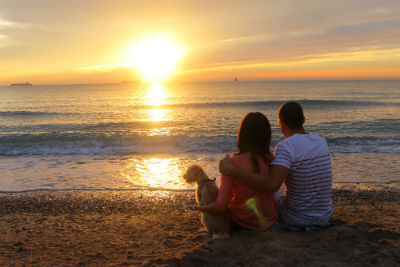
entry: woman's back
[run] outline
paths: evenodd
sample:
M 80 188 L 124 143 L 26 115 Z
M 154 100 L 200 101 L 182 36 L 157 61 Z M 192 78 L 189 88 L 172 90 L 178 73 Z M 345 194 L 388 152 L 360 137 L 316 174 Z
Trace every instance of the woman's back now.
M 221 178 L 221 185 L 218 197 L 217 202 L 229 205 L 233 222 L 249 229 L 258 230 L 262 230 L 268 228 L 276 222 L 278 218 L 278 209 L 273 199 L 273 195 L 250 187 L 247 185 L 231 177 L 223 175 Z M 238 167 L 248 171 L 253 171 L 253 165 L 251 157 L 251 153 L 233 154 L 233 160 Z M 260 173 L 269 173 L 269 165 L 260 157 L 258 157 L 258 162 Z M 268 155 L 269 159 L 272 160 L 272 155 Z

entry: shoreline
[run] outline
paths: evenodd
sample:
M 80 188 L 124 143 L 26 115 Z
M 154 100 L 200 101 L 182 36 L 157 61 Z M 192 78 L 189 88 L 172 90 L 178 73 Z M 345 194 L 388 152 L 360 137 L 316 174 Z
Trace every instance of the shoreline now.
M 0 197 L 5 194 L 19 194 L 41 192 L 45 193 L 68 192 L 129 192 L 144 191 L 177 192 L 193 192 L 196 190 L 193 188 L 184 189 L 186 188 L 179 189 L 167 188 L 153 188 L 151 187 L 147 188 L 143 188 L 139 187 L 137 188 L 101 188 L 97 189 L 89 188 L 76 189 L 70 188 L 60 189 L 56 189 L 40 188 L 36 189 L 16 190 L 15 191 L 11 190 L 0 190 Z M 355 185 L 361 187 L 364 185 L 374 186 L 384 185 L 396 187 L 396 186 L 400 188 L 400 180 L 393 180 L 385 182 L 362 181 L 360 182 L 344 181 L 332 182 L 332 188 L 335 189 L 335 187 L 346 185 Z
M 211 240 L 208 234 L 197 232 L 202 227 L 200 221 L 200 213 L 195 209 L 194 192 L 134 190 L 78 191 L 44 191 L 9 193 L 0 193 L 0 266 L 217 266 L 400 266 L 400 184 L 362 184 L 352 183 L 340 184 L 334 183 L 333 188 L 334 213 L 332 217 L 333 226 L 327 229 L 304 232 L 243 231 L 233 234 L 229 240 Z

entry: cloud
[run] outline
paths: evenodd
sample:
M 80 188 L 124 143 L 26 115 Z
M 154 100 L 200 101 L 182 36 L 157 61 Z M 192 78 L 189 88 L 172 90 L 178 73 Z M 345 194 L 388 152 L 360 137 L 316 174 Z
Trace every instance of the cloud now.
M 0 48 L 4 48 L 9 47 L 15 45 L 19 43 L 15 37 L 15 33 L 22 30 L 30 28 L 30 25 L 29 25 L 25 23 L 21 23 L 7 19 L 4 18 L 0 16 Z
M 15 25 L 15 23 L 5 19 L 0 18 L 0 28 L 3 28 L 13 26 Z
M 7 19 L 4 18 L 0 16 L 0 29 L 12 29 L 25 28 L 29 28 L 29 24 L 25 23 L 17 22 L 13 20 Z
M 128 67 L 126 64 L 122 63 L 106 63 L 108 64 L 104 64 L 88 66 L 76 68 L 77 71 L 108 71 L 119 68 Z
M 0 48 L 3 48 L 8 46 L 11 45 L 11 38 L 7 35 L 1 32 L 0 33 Z M 3 29 L 11 27 L 15 25 L 16 24 L 11 21 L 7 20 L 0 17 L 0 30 L 5 30 Z
M 317 26 L 313 28 L 301 30 L 280 32 L 271 34 L 264 33 L 218 40 L 199 48 L 196 52 L 202 55 L 192 62 L 188 62 L 189 68 L 193 69 L 197 65 L 205 68 L 224 65 L 239 64 L 245 64 L 290 62 L 298 60 L 323 58 L 325 54 L 346 53 L 365 50 L 365 51 L 390 50 L 400 47 L 400 19 L 381 20 L 335 25 L 328 27 L 321 27 Z
M 387 20 L 369 21 L 361 23 L 346 25 L 341 25 L 328 29 L 327 32 L 330 32 L 336 34 L 344 34 L 349 35 L 371 33 L 382 31 L 395 30 L 400 28 L 400 19 L 393 19 L 391 20 Z

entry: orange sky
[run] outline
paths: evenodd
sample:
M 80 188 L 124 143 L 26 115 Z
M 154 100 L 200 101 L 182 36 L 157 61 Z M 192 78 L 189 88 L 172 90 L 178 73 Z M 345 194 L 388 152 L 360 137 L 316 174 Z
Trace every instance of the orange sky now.
M 29 81 L 36 84 L 116 82 L 141 79 L 135 70 L 126 65 L 127 52 L 139 41 L 149 35 L 162 34 L 169 36 L 186 51 L 174 74 L 173 79 L 189 81 L 230 80 L 237 75 L 241 80 L 268 79 L 281 79 L 400 78 L 400 2 L 396 0 L 347 0 L 323 1 L 319 0 L 285 1 L 209 1 L 179 0 L 169 1 L 120 1 L 90 0 L 86 1 L 36 0 L 2 0 L 0 4 L 0 85 Z

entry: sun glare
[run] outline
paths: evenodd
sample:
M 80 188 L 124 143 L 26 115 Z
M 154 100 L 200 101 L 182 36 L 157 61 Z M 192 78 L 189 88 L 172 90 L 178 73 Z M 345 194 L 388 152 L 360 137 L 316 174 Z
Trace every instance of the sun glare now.
M 173 74 L 177 64 L 184 54 L 183 49 L 176 43 L 166 36 L 157 35 L 144 39 L 136 44 L 132 50 L 127 53 L 127 64 L 138 70 L 145 80 L 162 80 L 167 78 Z
M 134 184 L 138 186 L 149 186 L 155 188 L 181 188 L 184 186 L 183 181 L 176 178 L 182 176 L 181 172 L 182 168 L 180 159 L 172 158 L 152 157 L 147 159 L 132 159 L 131 163 L 121 172 L 124 177 L 129 181 Z M 135 179 L 131 178 L 134 177 Z
M 147 92 L 146 96 L 148 104 L 153 105 L 160 105 L 164 104 L 165 98 L 166 97 L 165 90 L 163 86 L 160 82 L 152 82 L 150 87 Z
M 159 106 L 165 104 L 165 96 L 166 98 L 165 90 L 161 83 L 162 82 L 152 82 L 151 86 L 147 92 L 147 101 L 149 105 L 154 106 Z M 154 108 L 149 110 L 148 109 L 149 119 L 149 120 L 154 122 L 161 121 L 165 120 L 165 115 L 166 111 L 163 109 L 158 108 Z

